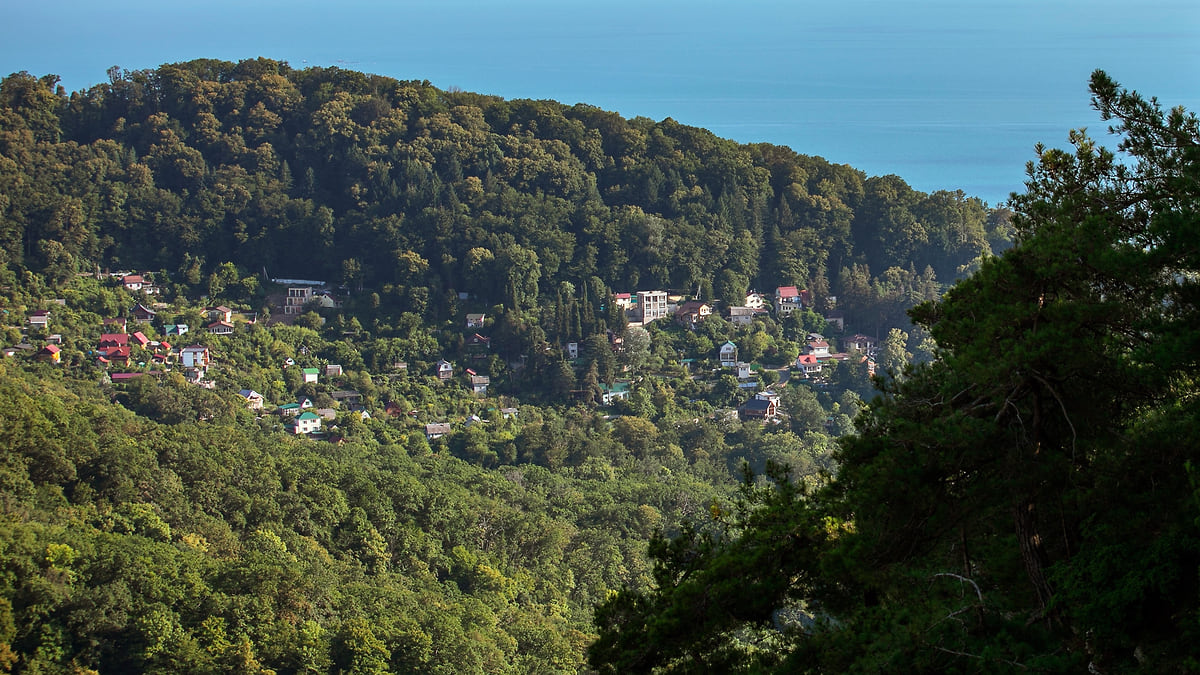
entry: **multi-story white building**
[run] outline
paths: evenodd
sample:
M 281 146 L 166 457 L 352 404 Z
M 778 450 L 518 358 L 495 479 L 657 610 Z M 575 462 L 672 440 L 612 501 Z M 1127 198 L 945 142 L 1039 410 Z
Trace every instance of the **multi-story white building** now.
M 667 317 L 669 315 L 667 293 L 664 291 L 637 291 L 637 303 L 641 316 L 643 326 L 644 325 L 656 320 Z
M 284 311 L 284 315 L 296 315 L 302 313 L 304 305 L 312 299 L 313 295 L 313 288 L 306 286 L 294 286 L 288 288 L 285 300 Z

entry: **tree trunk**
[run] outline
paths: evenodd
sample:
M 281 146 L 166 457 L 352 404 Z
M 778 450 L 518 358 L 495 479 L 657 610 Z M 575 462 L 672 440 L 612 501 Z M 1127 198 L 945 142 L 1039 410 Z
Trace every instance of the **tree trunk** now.
M 1025 500 L 1013 507 L 1016 532 L 1020 548 L 1022 561 L 1029 579 L 1037 594 L 1040 609 L 1045 617 L 1053 592 L 1045 573 L 1048 561 L 1042 539 L 1037 527 L 1036 504 L 1031 500 Z

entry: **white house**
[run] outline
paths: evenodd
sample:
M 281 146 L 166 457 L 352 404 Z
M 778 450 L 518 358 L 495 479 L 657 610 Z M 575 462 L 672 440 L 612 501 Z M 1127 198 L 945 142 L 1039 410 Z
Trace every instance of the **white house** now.
M 813 354 L 803 354 L 798 357 L 796 363 L 797 369 L 804 373 L 806 377 L 810 377 L 822 371 L 822 365 Z
M 181 362 L 184 367 L 202 369 L 207 368 L 211 361 L 211 357 L 208 348 L 201 345 L 192 345 L 181 350 L 180 354 Z
M 803 347 L 802 351 L 817 358 L 826 358 L 830 356 L 829 345 L 827 341 L 823 340 L 811 340 Z
M 874 352 L 877 346 L 878 342 L 874 337 L 861 334 L 855 334 L 846 340 L 844 344 L 846 350 L 855 350 L 869 354 Z
M 667 293 L 664 291 L 637 291 L 637 305 L 640 311 L 642 324 L 644 325 L 656 320 L 667 317 L 669 311 Z
M 239 391 L 239 396 L 246 400 L 247 409 L 255 410 L 262 409 L 264 404 L 264 397 L 256 391 L 248 389 L 243 389 Z
M 736 366 L 738 358 L 738 349 L 735 343 L 728 341 L 719 347 L 719 359 L 722 367 L 726 367 L 731 368 Z
M 310 411 L 305 411 L 295 417 L 291 424 L 293 433 L 298 435 L 303 434 L 310 434 L 320 431 L 321 427 L 322 418 L 318 415 Z

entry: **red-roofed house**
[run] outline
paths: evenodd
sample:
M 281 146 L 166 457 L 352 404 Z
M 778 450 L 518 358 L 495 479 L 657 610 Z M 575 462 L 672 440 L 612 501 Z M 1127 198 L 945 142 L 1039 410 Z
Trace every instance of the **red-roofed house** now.
M 122 278 L 122 283 L 126 289 L 132 291 L 142 291 L 144 280 L 142 275 L 128 275 Z
M 207 331 L 211 334 L 218 335 L 231 335 L 234 331 L 234 327 L 232 323 L 225 321 L 217 321 L 210 324 L 206 327 Z
M 135 320 L 142 322 L 149 322 L 153 321 L 157 314 L 154 310 L 144 306 L 144 305 L 140 303 L 135 306 L 131 312 Z
M 811 354 L 803 354 L 798 357 L 796 362 L 797 368 L 807 376 L 821 372 L 822 366 L 815 356 Z
M 132 339 L 135 344 L 142 348 L 146 348 L 150 341 L 142 332 L 139 331 L 132 334 Z
M 112 334 L 102 334 L 97 345 L 99 350 L 103 351 L 110 348 L 128 347 L 129 336 L 124 333 L 114 333 Z
M 122 347 L 111 347 L 102 352 L 108 361 L 113 363 L 128 364 L 131 357 L 131 349 L 127 346 Z
M 55 345 L 48 345 L 44 347 L 37 353 L 36 358 L 38 361 L 55 363 L 61 363 L 61 349 Z
M 781 317 L 790 314 L 803 306 L 799 289 L 795 286 L 785 286 L 776 288 L 776 305 L 777 315 Z

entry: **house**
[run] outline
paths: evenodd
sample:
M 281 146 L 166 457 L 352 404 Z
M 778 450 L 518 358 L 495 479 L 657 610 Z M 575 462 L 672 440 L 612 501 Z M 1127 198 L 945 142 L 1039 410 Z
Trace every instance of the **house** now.
M 732 324 L 739 326 L 745 326 L 750 324 L 759 316 L 763 310 L 747 306 L 734 306 L 729 308 L 729 319 Z
M 314 412 L 324 420 L 329 421 L 334 421 L 337 417 L 337 411 L 332 408 L 317 408 Z
M 753 376 L 751 366 L 749 363 L 743 362 L 736 362 L 736 377 L 740 380 L 750 380 Z
M 838 331 L 844 331 L 844 312 L 840 310 L 832 310 L 823 315 L 828 325 L 832 327 L 836 327 Z
M 293 416 L 298 415 L 301 411 L 301 407 L 299 403 L 289 403 L 278 406 L 276 412 L 283 416 Z
M 664 318 L 668 315 L 668 306 L 667 293 L 663 291 L 637 291 L 637 305 L 640 315 L 641 324 L 645 325 L 659 319 Z
M 630 293 L 616 293 L 614 296 L 614 300 L 617 307 L 627 311 L 632 307 L 635 302 Z
M 801 351 L 805 354 L 811 355 L 817 358 L 828 358 L 830 354 L 829 346 L 828 342 L 822 339 L 815 339 L 807 342 Z
M 628 400 L 631 390 L 631 385 L 630 381 L 624 380 L 619 380 L 610 386 L 604 383 L 600 383 L 600 387 L 602 394 L 601 398 L 603 405 L 610 405 L 618 400 Z
M 304 383 L 314 383 L 318 382 L 319 374 L 319 369 L 314 367 L 309 368 L 302 368 L 301 370 Z
M 470 313 L 466 315 L 466 329 L 474 329 L 483 328 L 486 318 L 486 314 L 480 313 Z
M 810 377 L 822 371 L 822 365 L 813 354 L 802 354 L 797 358 L 796 365 L 798 370 L 805 374 L 806 377 Z
M 317 292 L 314 292 L 311 299 L 317 307 L 330 309 L 340 307 L 341 303 L 337 301 L 333 294 L 327 291 L 321 291 Z
M 61 345 L 63 342 L 63 338 L 61 334 L 52 334 L 46 337 L 46 341 L 48 344 Z
M 227 321 L 217 321 L 207 325 L 206 329 L 210 334 L 217 335 L 230 335 L 234 332 L 234 328 L 233 324 Z
M 426 436 L 428 440 L 439 438 L 451 432 L 450 424 L 446 423 L 433 423 L 425 425 Z
M 142 376 L 146 375 L 146 373 L 136 372 L 124 372 L 122 373 L 113 373 L 109 375 L 110 381 L 115 384 L 120 383 L 125 383 Z
M 756 397 L 739 406 L 738 411 L 740 417 L 744 420 L 758 419 L 765 420 L 771 419 L 775 417 L 778 409 L 778 405 L 776 401 L 769 399 L 765 399 Z
M 390 401 L 385 405 L 384 410 L 385 414 L 390 417 L 402 417 L 406 411 L 397 401 Z
M 28 322 L 31 326 L 44 329 L 49 327 L 50 319 L 50 312 L 46 310 L 38 310 L 31 313 L 28 318 Z
M 150 340 L 142 332 L 138 331 L 131 335 L 131 342 L 143 349 L 146 349 L 150 343 Z
M 285 299 L 284 310 L 284 315 L 297 315 L 302 313 L 304 305 L 308 303 L 313 297 L 313 288 L 309 286 L 293 286 L 288 288 Z
M 138 303 L 131 312 L 131 314 L 136 321 L 147 323 L 152 322 L 158 314 L 154 310 L 147 307 L 140 303 Z
M 131 356 L 131 349 L 127 346 L 121 347 L 111 347 L 101 352 L 107 360 L 107 362 L 125 365 L 129 363 Z
M 861 334 L 856 334 L 848 338 L 844 343 L 844 348 L 848 350 L 856 350 L 868 354 L 874 353 L 877 347 L 878 342 L 875 338 Z
M 568 360 L 574 360 L 578 359 L 580 354 L 579 349 L 579 342 L 569 342 L 566 344 L 567 356 Z
M 246 400 L 247 409 L 255 410 L 259 410 L 263 408 L 264 404 L 264 397 L 256 391 L 249 389 L 243 389 L 238 392 L 239 396 Z
M 490 380 L 489 376 L 483 375 L 470 375 L 470 381 L 473 393 L 480 395 L 486 395 Z
M 122 333 L 114 334 L 102 334 L 97 345 L 99 351 L 104 351 L 113 348 L 128 347 L 129 335 Z
M 313 399 L 307 396 L 299 396 L 297 400 L 297 405 L 300 410 L 306 410 L 311 409 L 315 407 L 315 403 Z
M 736 365 L 738 358 L 738 349 L 736 344 L 731 341 L 726 341 L 719 349 L 719 359 L 722 367 L 727 367 L 731 368 Z
M 675 321 L 691 330 L 695 330 L 696 326 L 706 318 L 712 314 L 712 306 L 707 303 L 695 300 L 685 302 L 678 307 L 675 313 Z
M 519 412 L 517 407 L 506 407 L 500 409 L 500 413 L 501 413 L 504 419 L 512 419 L 518 417 Z
M 438 378 L 443 381 L 451 379 L 453 375 L 453 367 L 451 363 L 441 358 L 436 364 L 435 371 Z
M 103 329 L 110 330 L 117 332 L 123 333 L 127 332 L 127 319 L 122 317 L 120 318 L 105 318 L 102 323 Z
M 775 300 L 777 315 L 780 317 L 786 316 L 796 310 L 801 309 L 803 305 L 801 297 L 801 291 L 795 286 L 781 286 L 776 289 Z
M 315 433 L 320 431 L 322 420 L 320 416 L 310 411 L 306 411 L 296 416 L 291 425 L 291 429 L 293 433 L 298 435 Z
M 210 307 L 205 310 L 207 317 L 210 321 L 232 323 L 233 315 L 233 310 L 224 306 L 217 306 L 215 307 Z
M 168 324 L 163 326 L 163 330 L 164 336 L 181 336 L 189 332 L 189 326 L 186 324 Z
M 181 350 L 180 355 L 181 362 L 184 367 L 202 370 L 207 368 L 210 364 L 211 360 L 211 356 L 208 348 L 201 345 L 192 345 Z
M 61 348 L 55 345 L 47 345 L 37 352 L 36 357 L 38 361 L 57 364 L 61 362 Z
M 759 310 L 767 308 L 767 299 L 762 294 L 752 291 L 746 294 L 744 306 L 753 309 Z
M 354 409 L 361 407 L 363 398 L 361 393 L 355 390 L 341 390 L 333 392 L 330 396 L 338 403 L 350 409 Z
M 145 282 L 142 275 L 133 274 L 124 276 L 122 280 L 122 284 L 127 290 L 135 292 L 142 291 Z
M 490 350 L 490 337 L 483 336 L 478 333 L 475 333 L 466 340 L 465 344 L 467 349 L 476 353 L 485 352 Z
M 327 364 L 325 370 L 325 376 L 328 377 L 339 376 L 343 375 L 343 370 L 341 364 Z

